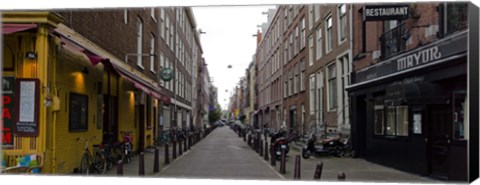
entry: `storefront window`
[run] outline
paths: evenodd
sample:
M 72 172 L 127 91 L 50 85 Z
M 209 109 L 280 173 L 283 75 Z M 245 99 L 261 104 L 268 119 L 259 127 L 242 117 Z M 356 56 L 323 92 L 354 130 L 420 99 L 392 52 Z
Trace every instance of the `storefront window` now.
M 465 134 L 465 123 L 464 119 L 466 102 L 465 93 L 466 92 L 461 92 L 463 93 L 454 93 L 454 110 L 453 115 L 454 131 L 453 136 L 454 134 L 454 139 L 459 140 L 461 140 L 466 139 Z
M 383 116 L 384 106 L 382 105 L 375 105 L 374 110 L 374 123 L 375 135 L 383 135 L 384 133 L 384 114 Z
M 396 135 L 401 136 L 408 136 L 408 107 L 406 106 L 398 106 L 396 110 L 396 120 Z
M 387 112 L 386 129 L 386 135 L 395 135 L 395 107 L 391 106 L 392 107 L 388 107 Z
M 385 128 L 385 135 L 390 136 L 408 136 L 408 106 L 387 106 L 385 123 L 382 125 L 383 121 L 381 117 L 383 114 L 382 110 L 384 110 L 383 106 L 377 105 L 375 108 L 375 116 L 374 120 L 375 134 L 378 135 L 383 135 L 383 128 Z

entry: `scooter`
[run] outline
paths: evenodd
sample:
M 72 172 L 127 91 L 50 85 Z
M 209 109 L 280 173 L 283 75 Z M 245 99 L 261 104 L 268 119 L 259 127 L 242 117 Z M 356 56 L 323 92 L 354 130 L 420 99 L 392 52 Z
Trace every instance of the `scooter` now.
M 302 152 L 302 158 L 307 159 L 313 154 L 321 155 L 322 154 L 332 155 L 338 157 L 344 156 L 343 155 L 344 151 L 344 147 L 345 149 L 347 143 L 341 141 L 340 138 L 333 138 L 322 140 L 321 145 L 315 145 L 316 140 L 316 136 L 312 133 L 307 140 L 307 144 L 303 147 Z
M 289 150 L 289 148 L 288 144 L 290 140 L 291 139 L 287 138 L 287 133 L 286 131 L 282 131 L 273 135 L 271 138 L 272 147 L 274 151 L 275 158 L 278 160 L 282 159 L 281 158 L 281 153 L 283 149 L 285 151 L 285 155 L 288 154 Z

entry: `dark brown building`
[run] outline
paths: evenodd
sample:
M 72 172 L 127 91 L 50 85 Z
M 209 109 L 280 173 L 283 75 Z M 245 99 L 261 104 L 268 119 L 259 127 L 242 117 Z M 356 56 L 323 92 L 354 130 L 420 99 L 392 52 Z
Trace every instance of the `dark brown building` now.
M 467 84 L 467 43 L 469 39 L 467 23 L 468 3 L 416 3 L 414 4 L 353 5 L 353 30 L 359 30 L 354 32 L 353 59 L 353 70 L 351 84 L 347 89 L 351 100 L 351 136 L 354 149 L 357 155 L 378 163 L 418 174 L 432 176 L 457 181 L 467 181 L 467 143 L 469 139 L 468 114 L 466 106 L 468 101 Z

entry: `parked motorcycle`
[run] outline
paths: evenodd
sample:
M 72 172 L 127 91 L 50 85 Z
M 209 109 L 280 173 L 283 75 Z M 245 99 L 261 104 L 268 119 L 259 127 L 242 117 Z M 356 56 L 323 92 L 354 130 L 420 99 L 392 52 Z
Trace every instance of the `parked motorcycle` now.
M 285 131 L 281 131 L 272 135 L 271 139 L 272 147 L 274 151 L 275 158 L 278 160 L 281 159 L 281 154 L 282 150 L 285 150 L 285 154 L 288 154 L 289 150 L 289 145 L 288 145 L 296 136 L 297 135 L 293 132 L 288 133 Z
M 317 141 L 316 135 L 312 133 L 307 140 L 307 142 L 303 148 L 302 151 L 302 156 L 304 159 L 308 159 L 312 154 L 320 155 L 324 154 L 331 155 L 338 157 L 349 157 L 353 156 L 353 152 L 350 145 L 349 139 L 341 139 L 340 137 L 336 138 L 325 139 L 321 141 L 320 145 L 316 145 L 316 139 Z

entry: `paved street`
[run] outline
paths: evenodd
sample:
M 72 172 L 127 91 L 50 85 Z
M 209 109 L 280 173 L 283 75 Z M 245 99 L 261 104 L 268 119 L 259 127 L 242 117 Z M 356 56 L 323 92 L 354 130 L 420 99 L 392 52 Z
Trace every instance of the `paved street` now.
M 211 178 L 234 179 L 280 179 L 284 178 L 272 168 L 245 143 L 241 138 L 237 137 L 234 132 L 227 127 L 221 127 L 216 129 L 202 141 L 198 143 L 187 153 L 179 159 L 175 161 L 160 172 L 159 176 L 164 177 L 197 178 Z
M 154 156 L 153 150 L 145 150 L 145 176 L 150 177 L 185 178 L 228 179 L 247 179 L 270 180 L 293 180 L 294 156 L 300 154 L 292 142 L 292 149 L 288 155 L 286 166 L 286 173 L 282 175 L 279 172 L 280 162 L 277 160 L 277 165 L 273 167 L 252 149 L 228 127 L 221 127 L 216 129 L 209 135 L 198 143 L 185 153 L 174 160 L 170 159 L 171 161 L 169 165 L 164 164 L 164 147 L 160 148 L 160 173 L 153 173 L 153 166 Z M 348 181 L 393 182 L 409 182 L 430 183 L 439 181 L 430 178 L 404 172 L 356 158 L 316 157 L 311 157 L 309 160 L 301 159 L 301 180 L 313 180 L 313 176 L 315 171 L 316 163 L 321 161 L 324 165 L 321 181 L 336 181 L 338 172 L 344 172 Z M 135 156 L 131 163 L 124 165 L 124 176 L 129 176 L 133 177 L 138 176 L 138 156 Z M 114 168 L 106 173 L 109 176 L 116 176 L 116 169 Z M 173 149 L 170 147 L 170 154 Z

